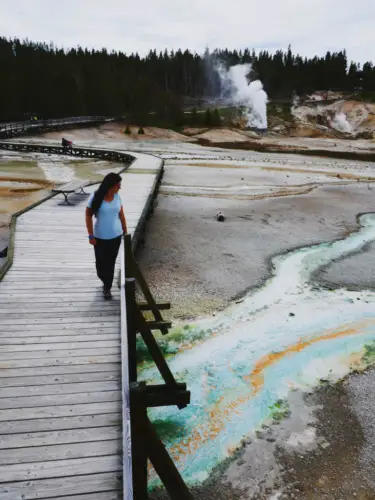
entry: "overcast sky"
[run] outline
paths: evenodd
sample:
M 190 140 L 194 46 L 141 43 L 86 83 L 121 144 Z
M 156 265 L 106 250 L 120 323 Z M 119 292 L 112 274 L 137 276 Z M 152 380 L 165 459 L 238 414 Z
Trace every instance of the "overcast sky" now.
M 68 47 L 77 46 L 114 49 L 129 53 L 136 52 L 142 55 L 152 48 L 159 50 L 185 48 L 202 53 L 205 47 L 267 49 L 274 51 L 279 48 L 285 49 L 291 43 L 293 51 L 308 56 L 347 48 L 348 58 L 360 62 L 375 61 L 375 0 L 149 0 L 0 0 L 0 36 L 27 38 L 39 41 L 54 42 L 60 46 Z

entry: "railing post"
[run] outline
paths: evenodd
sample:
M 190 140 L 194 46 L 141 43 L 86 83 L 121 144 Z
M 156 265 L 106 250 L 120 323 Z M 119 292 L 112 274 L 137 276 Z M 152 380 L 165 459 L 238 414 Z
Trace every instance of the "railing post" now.
M 125 263 L 125 278 L 130 278 L 134 277 L 134 273 L 132 269 L 132 246 L 131 235 L 129 234 L 124 234 L 124 241 Z
M 137 381 L 137 351 L 136 346 L 137 324 L 136 325 L 137 317 L 137 309 L 135 290 L 135 278 L 125 278 L 126 313 L 128 348 L 128 361 L 129 379 L 131 383 Z
M 142 383 L 133 383 L 130 387 L 131 426 L 132 446 L 132 459 L 133 481 L 133 492 L 135 500 L 148 500 L 148 484 L 147 461 L 147 431 L 148 425 L 146 391 L 146 385 L 143 381 Z

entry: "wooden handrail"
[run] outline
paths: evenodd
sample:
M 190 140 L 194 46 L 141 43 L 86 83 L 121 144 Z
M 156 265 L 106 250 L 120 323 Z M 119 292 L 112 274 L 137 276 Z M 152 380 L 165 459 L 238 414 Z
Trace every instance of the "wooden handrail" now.
M 71 117 L 56 119 L 42 119 L 0 123 L 0 137 L 8 138 L 13 137 L 31 132 L 36 133 L 48 129 L 54 130 L 79 126 L 83 125 L 104 123 L 113 120 L 112 118 L 97 116 L 83 116 L 79 117 Z
M 131 163 L 134 159 L 132 155 L 118 150 L 102 149 L 86 147 L 74 147 L 70 149 L 59 145 L 51 145 L 32 143 L 21 143 L 0 141 L 0 149 L 11 151 L 23 152 L 28 153 L 33 152 L 51 154 L 64 155 L 68 156 L 90 158 L 127 163 Z
M 181 409 L 185 408 L 190 402 L 190 392 L 186 389 L 186 384 L 177 382 L 172 373 L 152 331 L 158 329 L 167 334 L 170 323 L 163 320 L 160 310 L 143 276 L 132 250 L 132 238 L 130 234 L 124 234 L 121 267 L 121 298 L 126 301 L 124 317 L 127 317 L 126 338 L 122 336 L 122 342 L 127 342 L 128 362 L 125 368 L 126 374 L 130 381 L 130 415 L 133 474 L 133 491 L 135 500 L 147 500 L 147 459 L 150 460 L 172 500 L 193 500 L 192 495 L 183 480 L 179 472 L 147 415 L 147 408 L 173 405 Z M 137 363 L 136 340 L 137 334 L 141 335 L 151 357 L 164 380 L 164 384 L 155 385 L 137 381 Z M 136 297 L 136 283 L 144 296 L 145 302 L 138 304 Z M 142 311 L 151 311 L 156 321 L 146 321 Z M 169 308 L 170 304 L 164 304 L 164 309 Z
M 120 264 L 121 266 L 121 289 L 120 293 L 121 321 L 121 359 L 122 381 L 122 417 L 123 439 L 123 500 L 133 500 L 133 482 L 132 459 L 131 425 L 130 406 L 130 393 L 129 370 L 128 331 L 127 310 L 125 264 L 125 250 L 121 248 L 120 254 L 121 258 Z M 122 242 L 122 248 L 124 246 L 124 242 Z

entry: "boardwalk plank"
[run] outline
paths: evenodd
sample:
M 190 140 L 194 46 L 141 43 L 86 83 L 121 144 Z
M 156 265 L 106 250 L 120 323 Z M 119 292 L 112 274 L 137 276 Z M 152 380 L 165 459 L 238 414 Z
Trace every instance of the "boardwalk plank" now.
M 27 283 L 24 283 L 24 286 L 23 290 L 12 289 L 7 293 L 3 290 L 0 294 L 0 298 L 1 304 L 16 304 L 19 299 L 25 306 L 32 305 L 32 300 L 34 300 L 36 304 L 40 303 L 48 305 L 49 304 L 53 304 L 57 301 L 65 303 L 87 303 L 91 303 L 95 302 L 99 305 L 105 303 L 102 294 L 102 286 L 100 289 L 82 290 L 81 293 L 75 293 L 71 295 L 68 288 L 63 289 L 63 288 L 57 291 L 50 287 L 40 287 L 34 289 L 34 299 L 32 295 L 32 287 L 26 288 Z M 120 296 L 119 291 L 116 286 L 112 290 L 113 297 L 111 302 L 105 305 L 109 307 L 116 303 L 119 307 Z
M 0 388 L 0 398 L 20 398 L 25 397 L 29 398 L 32 396 L 55 396 L 59 394 L 63 394 L 88 393 L 92 394 L 101 391 L 118 391 L 122 389 L 119 381 L 101 381 L 76 383 L 35 385 L 34 386 L 24 387 L 19 386 L 14 388 L 14 386 L 5 388 L 2 384 Z M 59 397 L 59 404 L 66 404 L 60 398 Z M 3 405 L 1 400 L 0 405 Z M 80 402 L 85 402 L 81 400 Z
M 121 400 L 121 394 L 119 390 L 105 390 L 98 392 L 89 392 L 66 394 L 60 394 L 59 392 L 57 398 L 55 394 L 37 395 L 18 397 L 5 397 L 0 399 L 0 402 L 2 410 L 12 409 L 44 407 L 56 405 L 60 406 L 67 405 L 89 404 L 99 402 L 111 402 Z
M 117 324 L 111 324 L 92 328 L 86 325 L 80 325 L 77 327 L 72 326 L 56 329 L 53 330 L 53 338 L 57 342 L 59 342 L 59 337 L 62 336 L 89 335 L 93 334 L 100 335 L 109 335 L 118 334 L 118 328 Z M 27 330 L 20 328 L 13 329 L 11 333 L 11 337 L 14 338 L 41 337 L 49 335 L 51 329 L 48 325 L 47 329 L 38 328 L 34 329 L 27 329 Z M 10 338 L 4 330 L 0 335 L 0 339 L 5 338 Z M 52 342 L 52 336 L 49 341 Z
M 42 375 L 10 377 L 3 377 L 1 381 L 1 387 L 4 389 L 9 387 L 13 389 L 19 387 L 30 389 L 30 385 L 35 390 L 46 385 L 50 386 L 63 385 L 75 386 L 77 384 L 88 382 L 93 382 L 97 383 L 100 382 L 104 383 L 108 381 L 120 381 L 120 369 L 116 370 L 103 372 L 73 373 L 56 375 L 52 377 L 49 375 L 44 376 Z
M 35 350 L 29 351 L 18 351 L 12 352 L 8 346 L 8 351 L 0 352 L 0 363 L 4 361 L 25 359 L 30 360 L 41 358 L 47 359 L 48 358 L 55 358 L 60 359 L 64 358 L 77 357 L 94 356 L 99 355 L 103 356 L 110 355 L 115 355 L 119 353 L 120 346 L 108 348 L 97 348 L 89 349 L 91 348 L 56 349 Z
M 115 316 L 119 307 L 119 303 L 111 303 L 103 301 L 95 308 L 95 304 L 91 304 L 80 307 L 82 308 L 72 307 L 70 313 L 68 308 L 63 308 L 59 309 L 56 304 L 55 308 L 50 307 L 46 308 L 36 306 L 34 310 L 26 309 L 24 311 L 29 313 L 30 319 L 34 320 L 34 317 L 37 321 L 41 320 L 45 323 L 45 319 L 53 319 L 60 322 L 66 318 L 79 315 L 87 318 L 90 317 L 95 318 L 100 317 Z M 10 320 L 9 324 L 23 324 L 18 319 L 20 315 L 14 310 L 9 310 L 4 307 L 2 311 L 2 322 L 7 325 L 6 320 Z M 13 319 L 17 319 L 14 323 L 11 321 Z
M 5 454 L 4 450 L 9 449 L 19 449 L 17 448 L 29 449 L 33 447 L 52 446 L 67 444 L 92 442 L 101 441 L 112 441 L 121 438 L 121 425 L 113 426 L 91 427 L 83 429 L 73 429 L 54 431 L 34 432 L 4 435 L 0 435 L 0 453 Z M 16 464 L 20 458 L 15 454 Z M 22 455 L 26 454 L 23 450 Z M 3 463 L 10 463 L 10 461 L 6 462 Z
M 89 356 L 60 357 L 25 359 L 15 359 L 0 362 L 0 377 L 4 376 L 5 369 L 9 369 L 6 371 L 9 375 L 10 370 L 22 368 L 38 368 L 38 372 L 40 372 L 40 368 L 45 367 L 55 367 L 56 369 L 63 366 L 67 367 L 75 365 L 90 365 L 104 363 L 120 363 L 121 359 L 120 355 L 93 355 Z M 52 369 L 49 373 L 54 373 Z
M 94 293 L 98 299 L 102 302 L 102 286 L 97 279 L 92 278 L 88 281 L 76 280 L 72 280 L 68 282 L 64 280 L 59 280 L 35 283 L 35 280 L 28 282 L 22 281 L 16 281 L 11 283 L 6 281 L 2 282 L 2 287 L 0 290 L 0 294 L 4 296 L 4 301 L 8 297 L 26 296 L 30 298 L 33 291 L 35 291 L 34 298 L 45 298 L 49 296 L 51 292 L 54 292 L 54 296 L 63 296 L 67 298 L 78 296 L 82 297 L 83 296 L 92 297 Z M 118 291 L 116 286 L 112 290 L 114 295 L 118 296 Z
M 53 500 L 122 500 L 123 498 L 121 492 L 117 491 L 110 491 L 112 492 L 108 492 L 89 494 L 79 495 L 59 497 L 54 497 Z
M 0 477 L 4 480 L 12 481 L 21 480 L 28 476 L 29 472 L 34 471 L 31 477 L 36 478 L 54 477 L 56 475 L 60 475 L 54 466 L 53 461 L 57 463 L 70 459 L 80 459 L 91 457 L 112 456 L 116 454 L 120 451 L 120 447 L 119 432 L 113 440 L 98 440 L 100 441 L 74 443 L 70 442 L 45 446 L 39 445 L 35 445 L 28 448 L 26 447 L 0 450 Z M 46 469 L 50 469 L 48 475 L 44 475 Z M 107 472 L 99 469 L 91 472 Z M 73 473 L 78 475 L 81 469 Z M 21 476 L 18 474 L 25 474 L 26 471 L 27 476 Z M 93 428 L 91 432 L 93 436 L 95 431 Z M 39 461 L 41 456 L 43 456 L 43 461 Z M 65 472 L 61 469 L 61 476 Z M 84 472 L 89 473 L 89 469 Z
M 84 404 L 78 404 L 58 406 L 33 407 L 12 409 L 4 409 L 0 414 L 0 421 L 2 422 L 11 420 L 26 420 L 39 418 L 41 419 L 55 417 L 55 418 L 72 416 L 95 415 L 99 413 L 117 413 L 121 411 L 121 400 L 113 401 L 99 402 Z
M 100 414 L 74 416 L 55 418 L 56 417 L 45 418 L 29 419 L 0 422 L 0 437 L 16 434 L 42 432 L 49 432 L 66 430 L 71 432 L 75 429 L 87 429 L 91 428 L 121 426 L 121 413 L 114 411 L 111 412 Z
M 111 341 L 107 340 L 99 341 L 90 341 L 74 342 L 74 337 L 71 337 L 70 342 L 50 343 L 48 337 L 44 343 L 33 343 L 29 344 L 25 342 L 21 345 L 16 344 L 5 345 L 1 345 L 1 338 L 0 341 L 0 353 L 6 353 L 13 352 L 11 353 L 21 352 L 42 351 L 67 350 L 95 349 L 108 348 L 119 348 L 119 338 L 117 337 Z
M 0 365 L 0 378 L 36 376 L 36 374 L 40 376 L 55 376 L 82 373 L 102 372 L 113 371 L 118 372 L 120 368 L 120 360 L 116 358 L 116 361 L 107 361 L 107 357 L 103 357 L 103 362 L 98 361 L 95 363 L 80 363 L 67 365 L 63 364 L 54 364 L 43 366 L 38 366 L 37 371 L 34 366 L 28 367 L 14 367 L 14 363 L 6 367 Z
M 62 314 L 60 317 L 45 317 L 45 318 L 37 313 L 20 318 L 9 318 L 5 315 L 1 318 L 1 323 L 4 330 L 17 329 L 18 325 L 29 328 L 43 326 L 51 329 L 52 333 L 55 327 L 62 327 L 60 326 L 68 327 L 72 325 L 82 325 L 89 324 L 94 327 L 94 325 L 103 326 L 107 325 L 109 323 L 119 324 L 119 319 L 118 315 L 111 314 L 111 315 L 104 311 L 97 313 L 89 314 L 85 311 L 80 315 L 71 316 Z M 90 321 L 93 319 L 94 317 L 94 321 Z
M 91 474 L 69 477 L 69 481 L 64 477 L 59 477 L 50 479 L 33 481 L 29 480 L 16 482 L 6 483 L 0 485 L 0 496 L 1 500 L 32 500 L 51 499 L 57 496 L 77 495 L 89 493 L 93 494 L 110 491 L 116 489 L 121 490 L 122 484 L 122 477 L 120 472 Z
M 119 305 L 119 299 L 110 301 L 102 301 L 100 302 L 93 300 L 85 302 L 67 301 L 61 301 L 56 298 L 54 302 L 34 302 L 34 308 L 32 303 L 27 303 L 22 305 L 22 310 L 25 312 L 41 313 L 43 315 L 51 315 L 58 316 L 58 313 L 66 313 L 72 310 L 72 315 L 76 311 L 91 313 L 92 312 L 104 312 L 112 314 L 118 311 Z M 10 315 L 16 313 L 17 304 L 14 302 L 9 304 L 2 302 L 3 306 L 2 313 L 6 315 Z M 19 305 L 18 307 L 18 316 L 19 314 Z

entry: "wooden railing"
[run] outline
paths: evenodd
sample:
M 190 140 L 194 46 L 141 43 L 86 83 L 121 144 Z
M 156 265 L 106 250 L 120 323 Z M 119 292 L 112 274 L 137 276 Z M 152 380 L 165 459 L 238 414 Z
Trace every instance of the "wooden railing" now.
M 124 448 L 124 499 L 129 500 L 133 497 L 127 495 L 133 494 L 135 500 L 146 500 L 148 496 L 147 464 L 149 459 L 172 500 L 192 500 L 193 496 L 190 492 L 148 417 L 146 408 L 164 406 L 176 406 L 181 410 L 190 403 L 190 395 L 185 383 L 177 383 L 153 334 L 156 329 L 167 335 L 171 323 L 163 319 L 161 311 L 170 308 L 170 303 L 156 303 L 151 292 L 133 255 L 131 235 L 126 234 L 124 238 L 124 249 L 121 262 L 121 305 L 122 327 L 121 337 L 124 344 L 122 348 L 123 364 L 123 400 L 130 403 L 130 412 L 123 408 Z M 152 386 L 138 380 L 136 337 L 140 334 L 165 383 Z M 136 285 L 146 301 L 140 303 L 136 299 Z M 152 313 L 154 319 L 150 321 L 145 318 L 144 312 Z M 130 494 L 129 484 L 131 480 L 133 486 Z
M 123 500 L 134 500 L 133 485 L 132 458 L 131 424 L 130 405 L 129 359 L 128 340 L 128 330 L 126 292 L 125 270 L 125 252 L 121 252 L 121 302 L 121 352 L 122 404 L 123 456 Z
M 40 133 L 49 130 L 58 130 L 83 126 L 92 125 L 92 126 L 107 122 L 113 119 L 101 116 L 83 116 L 81 117 L 72 117 L 57 119 L 43 119 L 0 123 L 0 138 L 8 138 L 35 133 Z
M 30 143 L 6 142 L 0 141 L 0 149 L 25 153 L 39 153 L 63 155 L 93 159 L 126 163 L 130 164 L 134 160 L 133 156 L 122 151 L 102 149 L 83 147 L 76 147 L 68 148 L 61 145 L 51 145 Z

